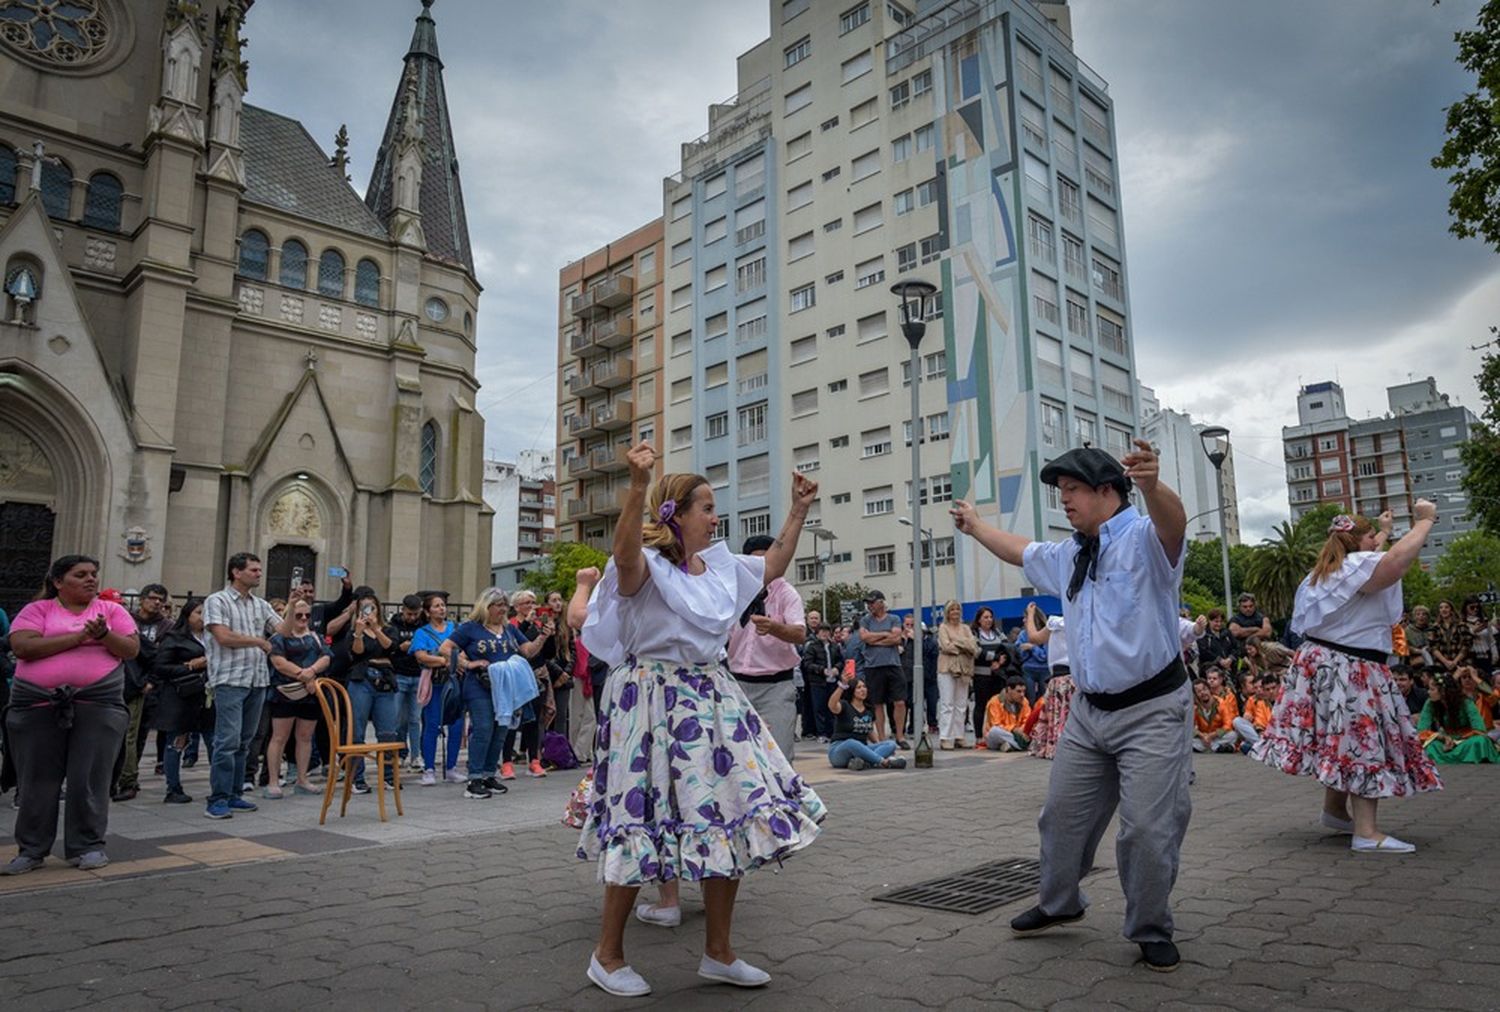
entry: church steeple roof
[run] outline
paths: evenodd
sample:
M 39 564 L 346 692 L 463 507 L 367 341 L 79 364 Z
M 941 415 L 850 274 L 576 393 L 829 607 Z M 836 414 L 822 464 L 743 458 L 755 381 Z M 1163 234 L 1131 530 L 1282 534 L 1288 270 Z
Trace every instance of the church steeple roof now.
M 417 137 L 423 152 L 417 207 L 421 215 L 421 228 L 429 254 L 461 263 L 472 274 L 474 267 L 459 176 L 459 169 L 447 104 L 434 21 L 430 10 L 433 0 L 422 0 L 400 83 L 397 88 L 364 201 L 388 227 L 398 206 L 396 179 L 399 142 L 412 137 L 411 105 L 418 120 Z

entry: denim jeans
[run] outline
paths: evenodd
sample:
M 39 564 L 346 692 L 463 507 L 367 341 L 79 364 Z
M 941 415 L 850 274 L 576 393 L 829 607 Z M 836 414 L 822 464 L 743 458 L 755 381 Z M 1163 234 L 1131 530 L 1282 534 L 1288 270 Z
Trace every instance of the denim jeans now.
M 1037 700 L 1044 694 L 1047 683 L 1050 677 L 1050 672 L 1048 668 L 1035 665 L 1022 665 L 1022 675 L 1025 682 L 1026 694 L 1029 703 L 1035 705 Z
M 367 726 L 373 718 L 377 743 L 400 741 L 397 730 L 398 701 L 396 692 L 377 692 L 368 681 L 351 679 L 347 686 L 352 706 L 352 741 L 357 744 L 364 743 Z M 356 782 L 362 782 L 365 774 L 365 761 L 359 758 L 354 765 Z
M 471 672 L 463 680 L 463 691 L 465 706 L 470 722 L 467 768 L 470 780 L 496 776 L 504 736 L 497 727 L 490 691 L 482 686 L 475 672 Z
M 442 712 L 442 686 L 434 685 L 430 699 L 421 712 L 422 723 L 421 752 L 424 770 L 435 770 L 437 740 L 440 732 L 444 730 L 441 724 Z M 444 768 L 449 771 L 456 767 L 463 731 L 464 719 L 462 715 L 446 728 L 447 742 Z
M 421 710 L 417 703 L 417 694 L 420 681 L 420 675 L 396 675 L 397 689 L 395 696 L 397 703 L 397 740 L 407 743 L 407 756 L 419 756 L 421 752 L 422 729 Z
M 835 768 L 846 768 L 852 758 L 859 758 L 871 765 L 877 765 L 882 761 L 895 753 L 897 746 L 892 738 L 877 743 L 872 746 L 854 739 L 845 739 L 831 744 L 828 753 L 829 763 Z
M 828 701 L 834 687 L 834 683 L 830 683 L 821 677 L 816 677 L 811 680 L 809 690 L 816 733 L 818 737 L 830 738 L 834 732 L 835 717 L 828 709 Z
M 210 792 L 209 803 L 226 802 L 241 795 L 249 746 L 256 733 L 268 690 L 265 686 L 250 688 L 227 686 L 213 688 L 215 727 L 210 772 Z

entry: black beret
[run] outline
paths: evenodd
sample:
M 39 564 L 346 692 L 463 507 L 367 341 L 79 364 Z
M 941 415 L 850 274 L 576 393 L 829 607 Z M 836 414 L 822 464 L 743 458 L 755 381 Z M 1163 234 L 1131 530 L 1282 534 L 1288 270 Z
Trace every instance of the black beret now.
M 1123 492 L 1128 492 L 1133 485 L 1126 475 L 1122 464 L 1106 451 L 1095 447 L 1073 448 L 1044 465 L 1039 478 L 1044 484 L 1056 486 L 1062 476 L 1073 477 L 1091 487 L 1123 484 Z

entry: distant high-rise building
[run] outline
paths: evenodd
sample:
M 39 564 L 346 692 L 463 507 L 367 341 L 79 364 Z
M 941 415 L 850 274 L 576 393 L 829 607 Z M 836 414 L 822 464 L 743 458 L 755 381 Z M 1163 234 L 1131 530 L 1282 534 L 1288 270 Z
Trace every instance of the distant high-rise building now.
M 987 521 L 1036 539 L 1071 534 L 1055 492 L 1037 480 L 1044 461 L 1085 442 L 1123 455 L 1138 426 L 1112 109 L 1106 84 L 1073 53 L 1067 4 L 1006 0 L 906 6 L 892 0 L 849 4 L 772 0 L 770 38 L 739 57 L 739 94 L 709 108 L 709 133 L 683 147 L 681 172 L 665 181 L 667 468 L 702 471 L 715 487 L 725 535 L 733 541 L 780 526 L 792 470 L 809 473 L 822 487 L 808 523 L 837 537 L 825 548 L 806 538 L 791 578 L 807 592 L 825 579 L 881 587 L 895 608 L 910 607 L 910 531 L 899 523 L 914 492 L 925 506 L 971 498 Z M 1001 604 L 1001 616 L 1018 614 L 1024 580 L 929 511 L 940 598 Z M 920 359 L 921 481 L 911 489 L 908 355 L 890 285 L 906 278 L 938 286 Z
M 627 449 L 642 439 L 660 445 L 663 278 L 663 223 L 660 217 L 562 269 L 559 276 L 558 385 L 558 479 L 565 490 L 559 529 L 561 538 L 607 549 L 613 534 L 623 484 L 628 481 Z
M 1218 490 L 1216 486 L 1217 473 L 1203 449 L 1200 434 L 1208 423 L 1195 423 L 1189 414 L 1162 407 L 1151 388 L 1142 386 L 1138 389 L 1142 410 L 1141 426 L 1144 438 L 1158 448 L 1160 454 L 1159 467 L 1162 480 L 1180 494 L 1189 520 L 1188 531 L 1190 537 L 1204 541 L 1217 539 L 1220 535 Z M 1240 529 L 1232 442 L 1230 455 L 1224 461 L 1222 471 L 1227 539 L 1230 545 L 1240 545 Z
M 521 464 L 491 459 L 484 460 L 483 498 L 494 513 L 491 565 L 537 558 L 549 549 L 556 538 L 556 486 L 549 459 L 538 460 L 533 457 Z
M 1467 440 L 1476 418 L 1466 407 L 1453 405 L 1431 377 L 1387 388 L 1388 413 L 1359 421 L 1347 416 L 1342 387 L 1329 381 L 1304 386 L 1298 393 L 1299 424 L 1283 428 L 1289 499 L 1294 521 L 1319 504 L 1333 502 L 1373 519 L 1386 510 L 1392 511 L 1397 535 L 1409 528 L 1414 500 L 1425 497 L 1437 503 L 1439 519 L 1419 558 L 1424 567 L 1434 562 L 1455 537 L 1474 528 L 1474 521 L 1462 519 L 1468 504 L 1461 486 L 1463 471 L 1458 444 Z

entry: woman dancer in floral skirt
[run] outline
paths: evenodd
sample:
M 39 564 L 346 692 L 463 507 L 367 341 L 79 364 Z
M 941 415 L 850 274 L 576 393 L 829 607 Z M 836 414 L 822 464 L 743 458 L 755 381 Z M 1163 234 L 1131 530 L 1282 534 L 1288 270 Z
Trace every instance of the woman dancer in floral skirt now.
M 1431 760 L 1423 750 L 1409 710 L 1386 665 L 1392 645 L 1391 629 L 1402 611 L 1401 579 L 1418 554 L 1437 518 L 1432 502 L 1418 500 L 1412 529 L 1387 552 L 1376 551 L 1383 537 L 1366 518 L 1335 516 L 1315 567 L 1296 592 L 1291 628 L 1304 635 L 1265 733 L 1252 751 L 1252 756 L 1287 773 L 1313 776 L 1326 786 L 1322 825 L 1352 835 L 1351 850 L 1357 853 L 1412 853 L 1415 846 L 1378 831 L 1376 817 L 1378 799 L 1441 789 L 1441 781 Z
M 594 785 L 577 855 L 596 862 L 605 890 L 600 938 L 587 970 L 590 981 L 614 995 L 637 996 L 649 993 L 649 986 L 624 959 L 623 934 L 641 884 L 684 879 L 702 882 L 706 920 L 705 952 L 698 973 L 708 979 L 748 987 L 764 985 L 771 976 L 736 957 L 729 940 L 738 880 L 748 871 L 805 847 L 816 837 L 826 810 L 817 795 L 802 782 L 719 659 L 733 623 L 768 583 L 785 573 L 818 485 L 794 473 L 792 506 L 780 536 L 763 558 L 733 555 L 723 542 L 711 542 L 718 523 L 712 488 L 702 475 L 667 474 L 650 487 L 656 452 L 644 441 L 629 452 L 630 479 L 606 572 L 590 600 L 581 638 L 589 652 L 612 665 L 598 727 Z

